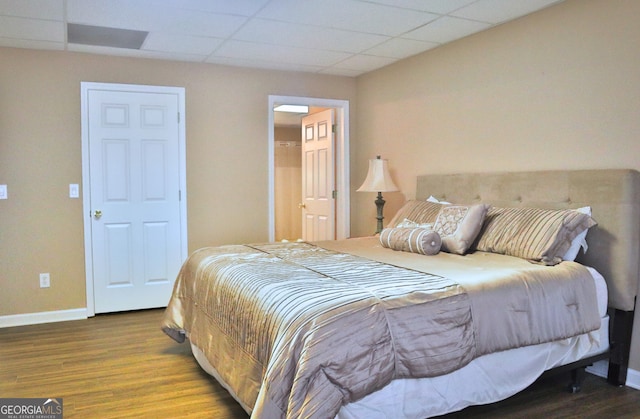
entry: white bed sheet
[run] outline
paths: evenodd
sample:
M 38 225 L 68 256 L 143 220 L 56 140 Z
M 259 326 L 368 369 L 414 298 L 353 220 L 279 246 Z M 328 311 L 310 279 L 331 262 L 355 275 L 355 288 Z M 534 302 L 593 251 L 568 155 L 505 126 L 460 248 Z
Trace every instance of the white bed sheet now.
M 461 410 L 468 406 L 486 404 L 503 400 L 523 390 L 531 384 L 546 370 L 606 351 L 608 347 L 608 317 L 604 317 L 601 329 L 590 333 L 558 342 L 554 342 L 508 350 L 479 357 L 463 368 L 446 375 L 432 378 L 394 380 L 384 388 L 356 402 L 343 406 L 336 419 L 348 419 L 427 418 Z

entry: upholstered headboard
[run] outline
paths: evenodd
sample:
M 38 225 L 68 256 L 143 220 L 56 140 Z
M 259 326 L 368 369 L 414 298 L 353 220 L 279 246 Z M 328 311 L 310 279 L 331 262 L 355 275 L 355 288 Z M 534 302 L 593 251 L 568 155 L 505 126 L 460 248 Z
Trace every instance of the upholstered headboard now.
M 561 209 L 591 206 L 593 218 L 598 222 L 597 226 L 590 229 L 587 236 L 588 252 L 579 254 L 577 261 L 597 269 L 607 280 L 609 291 L 609 306 L 626 311 L 634 310 L 634 304 L 638 289 L 640 273 L 640 173 L 634 170 L 582 170 L 578 171 L 555 171 L 434 175 L 418 176 L 416 199 L 423 199 L 430 196 L 456 203 L 469 203 L 483 202 L 502 207 L 532 207 Z

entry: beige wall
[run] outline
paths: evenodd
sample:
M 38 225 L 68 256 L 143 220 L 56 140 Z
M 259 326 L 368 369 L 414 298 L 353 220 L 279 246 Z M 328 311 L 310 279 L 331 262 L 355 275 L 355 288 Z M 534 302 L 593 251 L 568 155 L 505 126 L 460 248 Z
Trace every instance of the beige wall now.
M 357 164 L 352 169 L 352 187 L 357 187 L 366 175 L 367 159 L 379 154 L 388 159 L 394 176 L 402 192 L 385 194 L 387 214 L 393 214 L 406 198 L 415 197 L 415 177 L 420 174 L 484 171 L 599 168 L 640 168 L 640 26 L 636 18 L 640 15 L 640 2 L 633 0 L 569 0 L 554 7 L 431 51 L 358 78 L 357 122 L 358 138 L 353 146 L 358 152 Z M 375 210 L 370 194 L 355 194 L 352 204 L 357 207 L 359 216 L 352 221 L 352 233 L 363 235 L 370 231 L 375 221 Z M 640 316 L 637 310 L 631 368 L 640 371 Z
M 355 101 L 355 83 L 353 78 L 235 68 L 211 65 L 97 56 L 80 54 L 0 48 L 0 184 L 8 184 L 9 200 L 0 201 L 0 316 L 7 315 L 73 309 L 86 307 L 83 236 L 82 200 L 68 198 L 68 184 L 81 182 L 80 81 L 181 86 L 186 87 L 187 178 L 189 251 L 202 246 L 227 243 L 266 241 L 268 237 L 267 155 L 268 145 L 268 95 L 319 97 Z M 51 289 L 39 289 L 38 278 L 40 272 L 51 272 Z

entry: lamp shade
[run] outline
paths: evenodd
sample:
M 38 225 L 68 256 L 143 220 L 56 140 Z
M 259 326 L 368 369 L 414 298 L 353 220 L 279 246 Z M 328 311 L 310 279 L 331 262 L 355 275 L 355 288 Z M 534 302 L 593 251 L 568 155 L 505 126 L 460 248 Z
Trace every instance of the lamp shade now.
M 368 173 L 364 182 L 360 188 L 356 191 L 363 192 L 389 192 L 398 191 L 399 189 L 392 180 L 388 168 L 388 161 L 385 159 L 381 159 L 379 155 L 376 159 L 370 159 L 369 164 Z

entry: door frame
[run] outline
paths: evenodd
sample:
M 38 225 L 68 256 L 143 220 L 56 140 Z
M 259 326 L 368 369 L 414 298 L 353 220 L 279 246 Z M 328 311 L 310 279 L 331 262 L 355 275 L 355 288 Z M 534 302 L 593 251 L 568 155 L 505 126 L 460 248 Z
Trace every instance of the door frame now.
M 92 231 L 91 204 L 90 177 L 88 113 L 89 102 L 88 94 L 90 90 L 124 91 L 132 93 L 152 93 L 175 94 L 178 98 L 179 122 L 178 126 L 179 156 L 180 219 L 181 231 L 181 251 L 182 261 L 186 258 L 188 253 L 187 228 L 187 211 L 186 164 L 185 87 L 139 85 L 92 82 L 81 82 L 81 122 L 82 168 L 82 188 L 84 235 L 86 294 L 87 316 L 91 317 L 95 315 L 92 243 L 93 238 Z
M 349 101 L 345 100 L 289 96 L 269 95 L 268 100 L 268 229 L 269 241 L 275 241 L 275 138 L 274 107 L 280 104 L 290 104 L 322 107 L 335 109 L 336 136 L 335 153 L 335 179 L 337 192 L 335 213 L 336 239 L 350 238 L 350 183 L 349 146 Z

